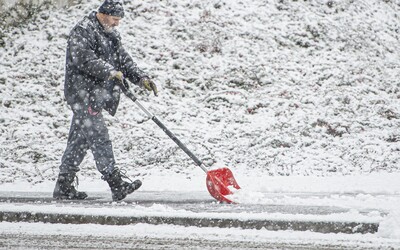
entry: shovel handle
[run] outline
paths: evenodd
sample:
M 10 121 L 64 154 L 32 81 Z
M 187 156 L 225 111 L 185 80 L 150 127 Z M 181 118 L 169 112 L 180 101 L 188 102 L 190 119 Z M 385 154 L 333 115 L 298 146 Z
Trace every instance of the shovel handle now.
M 206 173 L 208 172 L 208 171 L 204 164 L 175 136 L 158 118 L 149 111 L 140 103 L 136 97 L 130 90 L 128 87 L 129 86 L 129 82 L 125 79 L 124 78 L 124 83 L 122 87 L 122 89 L 126 96 L 129 98 L 152 120 L 174 141 L 202 170 Z
M 153 115 L 151 118 L 172 140 L 192 159 L 195 163 L 207 173 L 207 169 L 205 168 L 203 163 L 176 137 L 157 117 Z M 136 104 L 138 104 L 138 101 L 136 101 Z

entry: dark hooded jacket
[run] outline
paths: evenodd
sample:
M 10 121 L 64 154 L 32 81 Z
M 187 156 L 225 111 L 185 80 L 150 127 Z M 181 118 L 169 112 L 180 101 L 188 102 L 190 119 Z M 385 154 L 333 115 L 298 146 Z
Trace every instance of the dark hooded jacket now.
M 113 70 L 120 71 L 134 84 L 139 85 L 140 79 L 146 75 L 137 66 L 133 61 L 130 55 L 126 52 L 121 43 L 121 37 L 117 31 L 107 33 L 97 19 L 96 12 L 93 12 L 77 24 L 72 30 L 69 36 L 66 57 L 66 70 L 64 92 L 67 103 L 71 106 L 73 110 L 86 109 L 91 106 L 93 110 L 99 111 L 103 108 L 108 111 L 111 115 L 115 115 L 119 102 L 120 90 L 115 81 L 109 80 L 110 74 Z

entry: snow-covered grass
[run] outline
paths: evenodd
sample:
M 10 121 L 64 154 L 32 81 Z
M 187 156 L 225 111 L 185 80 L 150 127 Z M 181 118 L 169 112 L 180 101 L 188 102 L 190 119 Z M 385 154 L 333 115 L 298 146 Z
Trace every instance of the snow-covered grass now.
M 124 44 L 141 67 L 151 74 L 158 84 L 161 91 L 158 98 L 139 93 L 142 100 L 182 140 L 202 159 L 210 165 L 225 165 L 248 172 L 258 172 L 263 175 L 304 175 L 319 176 L 342 175 L 380 171 L 390 172 L 397 171 L 399 166 L 399 76 L 398 51 L 399 5 L 391 1 L 313 1 L 164 1 L 126 2 L 127 15 L 120 27 Z M 0 121 L 0 164 L 3 175 L 0 182 L 5 183 L 21 179 L 36 183 L 54 179 L 66 141 L 71 114 L 63 98 L 64 53 L 68 32 L 79 19 L 98 6 L 100 1 L 85 2 L 69 8 L 42 12 L 35 23 L 8 30 L 6 34 L 5 47 L 1 48 L 0 87 L 1 104 Z M 183 178 L 190 178 L 195 168 L 190 159 L 125 97 L 116 118 L 107 117 L 118 163 L 127 169 L 131 175 L 144 176 L 156 172 L 180 172 Z M 90 155 L 82 165 L 82 175 L 99 178 Z

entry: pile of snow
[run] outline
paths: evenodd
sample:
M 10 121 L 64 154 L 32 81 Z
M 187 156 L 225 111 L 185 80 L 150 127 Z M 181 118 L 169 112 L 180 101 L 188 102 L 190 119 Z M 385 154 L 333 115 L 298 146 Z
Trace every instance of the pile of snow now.
M 379 230 L 377 234 L 380 237 L 398 239 L 400 239 L 400 214 L 399 210 L 396 210 L 391 212 L 388 216 L 386 216 L 384 220 L 380 222 L 379 226 Z
M 244 0 L 239 2 L 224 0 L 125 1 L 127 16 L 123 20 L 120 28 L 125 46 L 140 66 L 152 76 L 159 86 L 160 96 L 156 98 L 137 89 L 141 100 L 154 113 L 200 158 L 212 167 L 228 166 L 235 172 L 266 176 L 308 175 L 313 176 L 336 176 L 360 174 L 381 171 L 389 172 L 398 171 L 400 158 L 399 55 L 399 16 L 400 6 L 393 1 L 350 1 L 346 0 L 278 1 Z M 71 29 L 78 20 L 99 6 L 101 1 L 84 1 L 80 4 L 60 10 L 54 9 L 39 13 L 36 22 L 5 31 L 5 46 L 0 49 L 0 165 L 2 175 L 0 183 L 27 181 L 34 184 L 54 180 L 58 172 L 59 162 L 66 144 L 71 114 L 63 98 L 63 83 L 66 40 Z M 154 175 L 170 176 L 171 172 L 188 179 L 204 175 L 180 149 L 136 107 L 125 97 L 115 118 L 106 115 L 118 165 L 127 168 L 129 175 L 144 178 Z M 81 175 L 90 179 L 100 179 L 90 154 L 82 165 Z

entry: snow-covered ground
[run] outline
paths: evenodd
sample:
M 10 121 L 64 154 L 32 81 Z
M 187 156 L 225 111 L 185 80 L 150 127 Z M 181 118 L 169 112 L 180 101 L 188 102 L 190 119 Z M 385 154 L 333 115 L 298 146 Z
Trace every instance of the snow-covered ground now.
M 125 46 L 140 66 L 154 78 L 160 89 L 159 98 L 136 91 L 145 106 L 160 118 L 195 154 L 212 168 L 229 166 L 243 189 L 233 197 L 242 204 L 313 205 L 337 206 L 352 209 L 347 216 L 361 216 L 380 221 L 379 233 L 369 236 L 378 245 L 387 239 L 396 242 L 400 239 L 399 185 L 400 149 L 400 72 L 399 55 L 400 5 L 397 1 L 361 0 L 262 1 L 258 0 L 231 1 L 225 0 L 144 1 L 125 1 L 127 14 L 119 27 Z M 101 1 L 86 1 L 68 8 L 41 11 L 33 22 L 4 31 L 4 47 L 0 47 L 0 190 L 5 191 L 26 191 L 51 192 L 67 138 L 71 114 L 63 98 L 64 55 L 68 32 L 80 18 L 98 7 Z M 129 175 L 144 181 L 142 191 L 205 191 L 204 174 L 167 136 L 127 99 L 123 98 L 116 117 L 106 116 L 118 165 L 126 169 Z M 108 192 L 89 154 L 81 166 L 79 189 L 95 192 Z M 309 233 L 250 231 L 215 229 L 215 234 L 230 238 L 237 233 L 271 235 L 261 239 L 292 237 L 299 239 L 305 234 L 317 240 L 330 236 Z M 203 235 L 203 229 L 149 226 L 144 228 L 166 235 L 174 229 L 185 234 Z M 1 222 L 1 231 L 6 228 L 29 228 Z M 350 237 L 362 241 L 363 235 L 338 235 L 334 237 Z M 304 197 L 284 194 L 307 193 Z M 69 226 L 51 225 L 66 230 Z
M 398 249 L 399 243 L 395 241 L 376 237 L 372 235 L 321 234 L 308 232 L 282 231 L 273 232 L 265 230 L 254 230 L 207 228 L 188 227 L 164 225 L 158 226 L 143 224 L 128 226 L 70 225 L 31 223 L 14 224 L 10 223 L 0 223 L 0 230 L 8 232 L 4 236 L 13 237 L 22 243 L 31 242 L 36 239 L 36 246 L 41 246 L 41 249 L 62 248 L 101 249 L 111 248 L 116 249 L 209 249 L 311 249 L 319 250 L 324 249 L 363 249 Z M 0 235 L 0 239 L 4 242 L 12 242 L 9 238 L 4 240 Z M 19 249 L 30 249 L 19 244 Z
M 230 197 L 240 204 L 230 206 L 204 203 L 190 206 L 180 205 L 174 206 L 172 202 L 197 199 L 207 199 L 208 195 L 206 190 L 204 174 L 199 170 L 194 179 L 190 180 L 173 176 L 160 176 L 152 175 L 146 178 L 143 188 L 129 197 L 129 202 L 137 200 L 138 204 L 116 204 L 110 203 L 92 206 L 87 204 L 82 207 L 67 203 L 61 204 L 43 203 L 39 202 L 27 204 L 1 203 L 0 211 L 44 213 L 80 214 L 98 216 L 153 216 L 185 218 L 225 218 L 247 220 L 329 221 L 338 222 L 379 223 L 378 232 L 373 234 L 325 234 L 308 232 L 282 231 L 275 232 L 264 229 L 207 229 L 167 225 L 102 226 L 98 225 L 53 225 L 40 223 L 29 225 L 22 223 L 11 224 L 7 222 L 0 223 L 0 231 L 5 235 L 19 235 L 15 238 L 29 236 L 34 238 L 52 235 L 56 238 L 61 235 L 82 238 L 91 235 L 98 237 L 115 238 L 117 242 L 124 241 L 130 237 L 139 241 L 146 237 L 153 239 L 165 239 L 164 244 L 178 244 L 181 239 L 199 240 L 208 242 L 218 239 L 219 244 L 231 246 L 238 244 L 238 239 L 267 246 L 277 246 L 286 249 L 299 249 L 301 244 L 318 249 L 324 245 L 328 245 L 333 249 L 381 249 L 400 248 L 400 185 L 398 181 L 400 174 L 375 173 L 370 175 L 333 177 L 291 176 L 285 177 L 260 177 L 238 174 L 238 181 L 243 188 Z M 34 185 L 22 183 L 2 184 L 2 192 L 35 192 L 38 197 L 49 196 L 54 184 L 50 182 Z M 110 194 L 104 182 L 83 179 L 79 188 L 89 192 L 89 195 L 98 196 L 99 192 L 110 200 Z M 182 197 L 182 190 L 187 191 L 187 197 Z M 154 203 L 142 204 L 147 199 Z M 269 213 L 267 208 L 274 208 Z M 153 194 L 146 197 L 147 192 Z

